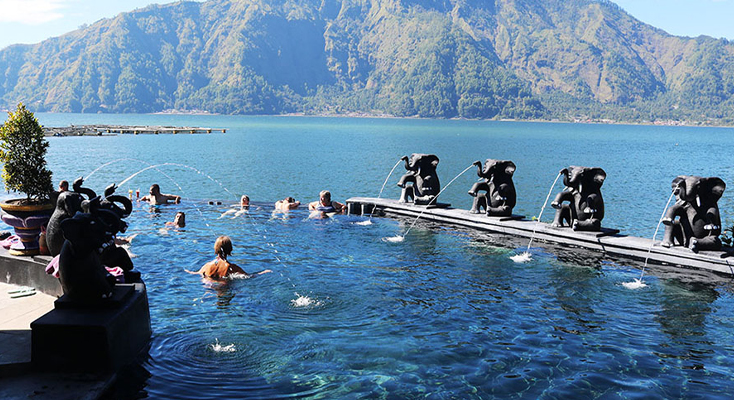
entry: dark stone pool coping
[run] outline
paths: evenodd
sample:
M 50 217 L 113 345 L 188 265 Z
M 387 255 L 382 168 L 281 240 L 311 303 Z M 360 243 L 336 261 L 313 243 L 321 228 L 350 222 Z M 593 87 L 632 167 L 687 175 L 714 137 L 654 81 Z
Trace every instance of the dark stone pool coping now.
M 649 263 L 705 270 L 728 275 L 734 275 L 734 259 L 728 251 L 703 251 L 696 253 L 680 246 L 668 248 L 662 247 L 658 241 L 625 235 L 614 229 L 605 229 L 601 232 L 577 232 L 568 227 L 554 227 L 549 224 L 524 219 L 501 217 L 489 217 L 483 214 L 472 214 L 468 210 L 449 208 L 434 208 L 408 203 L 401 203 L 397 200 L 359 197 L 354 197 L 346 201 L 351 214 L 361 215 L 370 212 L 374 208 L 387 215 L 393 214 L 400 216 L 417 217 L 436 222 L 457 225 L 483 231 L 527 238 L 534 237 L 534 242 L 543 242 L 567 246 L 573 246 L 601 252 L 608 255 L 624 259 L 643 260 L 647 259 Z

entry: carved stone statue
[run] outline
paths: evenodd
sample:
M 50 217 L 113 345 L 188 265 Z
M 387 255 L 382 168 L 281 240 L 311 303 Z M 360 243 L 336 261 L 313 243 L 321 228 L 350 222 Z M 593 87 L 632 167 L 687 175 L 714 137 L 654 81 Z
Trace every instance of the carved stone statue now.
M 721 223 L 718 202 L 727 186 L 719 177 L 678 176 L 672 182 L 672 189 L 677 198 L 676 203 L 668 209 L 662 223 L 666 225 L 662 246 L 667 247 L 673 246 L 675 242 L 696 252 L 700 250 L 720 250 L 722 245 L 719 237 L 721 233 Z
M 430 204 L 440 192 L 440 183 L 436 171 L 439 160 L 436 155 L 428 154 L 420 154 L 414 153 L 409 158 L 405 156 L 401 158 L 405 163 L 405 167 L 407 171 L 400 179 L 397 185 L 403 189 L 401 195 L 400 202 L 412 202 L 423 205 Z
M 563 226 L 564 220 L 573 230 L 584 231 L 601 231 L 601 222 L 604 217 L 604 204 L 601 192 L 601 187 L 606 177 L 605 171 L 600 168 L 595 168 L 571 166 L 560 171 L 564 176 L 564 190 L 557 195 L 551 204 L 557 210 L 552 225 L 557 226 Z
M 64 242 L 64 238 L 61 229 L 61 222 L 66 219 L 72 217 L 78 212 L 82 211 L 82 203 L 85 199 L 89 200 L 96 197 L 95 191 L 82 187 L 83 182 L 83 178 L 80 177 L 73 182 L 73 191 L 64 191 L 59 194 L 56 203 L 56 207 L 47 225 L 46 234 L 47 245 L 51 256 L 55 256 L 59 254 Z
M 114 242 L 115 234 L 126 231 L 127 223 L 122 220 L 132 212 L 132 202 L 125 197 L 113 195 L 116 186 L 112 185 L 105 190 L 105 197 L 98 196 L 82 202 L 81 207 L 85 212 L 78 212 L 71 218 L 67 218 L 60 222 L 60 229 L 65 240 L 59 255 L 59 276 L 64 294 L 76 301 L 92 303 L 110 297 L 115 283 L 115 278 L 108 274 L 105 266 L 123 268 L 126 276 L 133 268 L 133 264 L 125 250 L 116 246 Z
M 512 178 L 517 166 L 512 161 L 502 160 L 486 159 L 483 169 L 481 161 L 477 161 L 473 164 L 478 168 L 477 175 L 484 180 L 475 183 L 468 193 L 469 195 L 474 196 L 474 201 L 470 213 L 480 214 L 482 207 L 488 216 L 510 216 L 516 203 L 516 192 Z

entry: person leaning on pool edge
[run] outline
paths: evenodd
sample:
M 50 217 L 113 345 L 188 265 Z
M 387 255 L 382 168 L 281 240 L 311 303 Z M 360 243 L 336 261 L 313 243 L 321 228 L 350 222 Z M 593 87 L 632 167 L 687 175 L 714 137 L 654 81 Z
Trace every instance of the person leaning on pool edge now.
M 319 211 L 325 213 L 334 213 L 332 212 L 340 213 L 344 212 L 346 208 L 344 204 L 331 200 L 331 193 L 327 190 L 322 190 L 319 195 L 319 200 L 309 203 L 309 211 Z
M 153 184 L 150 188 L 149 195 L 143 196 L 139 201 L 148 201 L 151 205 L 166 204 L 170 201 L 172 201 L 177 204 L 181 202 L 181 197 L 176 195 L 167 194 L 163 194 L 160 192 L 160 188 L 158 184 Z
M 232 252 L 233 246 L 231 240 L 228 236 L 221 236 L 217 238 L 214 247 L 216 258 L 202 266 L 200 270 L 195 272 L 187 270 L 185 271 L 192 274 L 197 274 L 209 279 L 218 280 L 226 279 L 235 273 L 244 274 L 247 278 L 259 275 L 272 272 L 268 269 L 255 273 L 249 274 L 240 267 L 235 264 L 229 262 L 227 258 Z
M 282 200 L 277 201 L 275 204 L 275 209 L 277 210 L 286 211 L 295 209 L 299 207 L 301 203 L 299 202 L 301 201 L 296 201 L 294 198 L 289 196 Z

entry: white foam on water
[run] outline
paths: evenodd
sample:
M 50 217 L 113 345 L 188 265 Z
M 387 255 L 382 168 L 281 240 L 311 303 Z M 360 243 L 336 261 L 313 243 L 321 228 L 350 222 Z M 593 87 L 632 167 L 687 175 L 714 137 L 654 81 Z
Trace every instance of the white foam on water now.
M 510 259 L 516 263 L 524 263 L 529 261 L 533 258 L 532 257 L 530 253 L 526 251 L 520 254 L 517 254 L 510 257 Z
M 307 296 L 298 295 L 298 293 L 295 294 L 299 297 L 290 301 L 291 305 L 294 307 L 300 307 L 319 306 L 323 304 L 321 301 L 316 300 L 312 299 Z
M 168 229 L 164 228 L 160 228 L 158 231 L 159 234 L 162 235 L 169 235 L 169 233 Z
M 364 220 L 366 221 L 355 222 L 354 224 L 356 225 L 365 226 L 372 225 L 372 221 L 368 220 Z
M 251 277 L 251 275 L 240 273 L 233 273 L 229 275 L 229 279 L 233 280 L 238 279 L 247 279 Z
M 383 241 L 393 243 L 397 243 L 402 242 L 404 241 L 404 237 L 399 235 L 398 236 L 390 237 L 386 237 L 382 238 Z
M 214 351 L 217 352 L 229 353 L 236 352 L 236 348 L 235 344 L 231 344 L 227 345 L 224 346 L 219 343 L 218 339 L 215 339 L 215 343 L 209 345 L 209 348 Z
M 234 209 L 230 209 L 221 214 L 217 219 L 221 219 L 228 215 L 233 214 L 237 212 L 238 211 Z
M 625 282 L 621 284 L 627 289 L 634 290 L 643 288 L 647 286 L 641 279 L 635 279 L 634 281 L 630 282 Z

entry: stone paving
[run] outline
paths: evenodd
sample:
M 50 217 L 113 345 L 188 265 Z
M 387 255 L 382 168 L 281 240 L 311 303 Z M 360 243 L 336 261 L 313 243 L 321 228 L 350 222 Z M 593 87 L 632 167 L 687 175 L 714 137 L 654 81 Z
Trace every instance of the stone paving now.
M 0 283 L 0 400 L 38 398 L 55 400 L 76 399 L 96 399 L 100 397 L 110 380 L 110 375 L 70 373 L 39 373 L 31 370 L 31 322 L 53 309 L 55 297 L 37 291 L 32 295 L 14 298 L 9 292 L 19 290 L 21 286 Z

